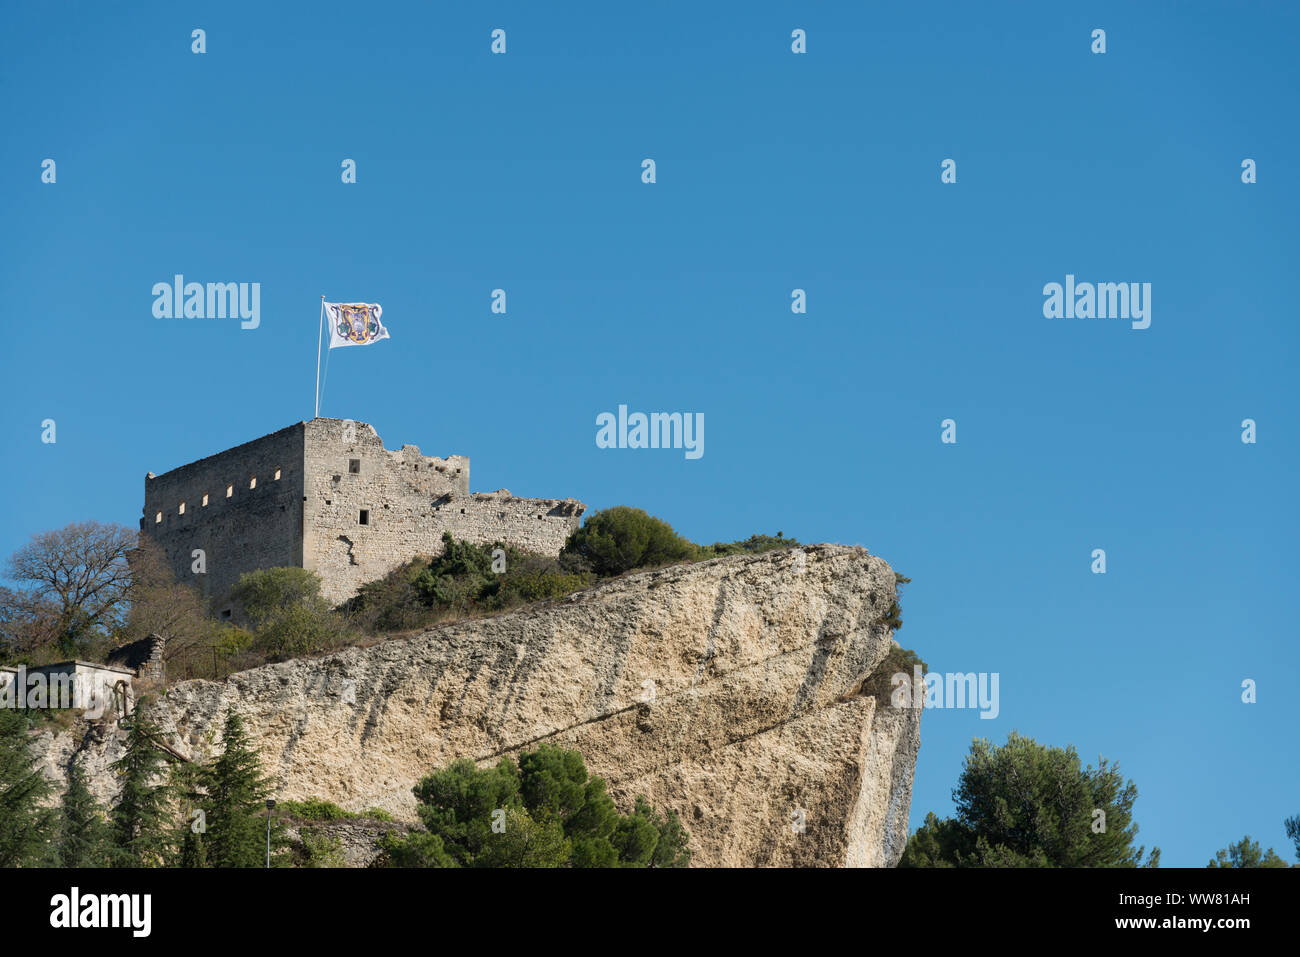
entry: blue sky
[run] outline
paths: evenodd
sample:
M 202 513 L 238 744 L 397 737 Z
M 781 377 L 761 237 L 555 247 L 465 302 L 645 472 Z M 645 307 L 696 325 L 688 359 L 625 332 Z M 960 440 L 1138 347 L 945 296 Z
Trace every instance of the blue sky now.
M 945 814 L 971 737 L 1022 734 L 1117 761 L 1138 786 L 1139 841 L 1162 847 L 1164 865 L 1200 865 L 1246 832 L 1293 859 L 1281 820 L 1300 811 L 1297 597 L 1296 173 L 1295 4 L 774 4 L 478 4 L 314 4 L 289 12 L 264 4 L 22 4 L 1 13 L 0 282 L 12 313 L 0 367 L 5 406 L 0 555 L 70 520 L 139 521 L 145 472 L 160 472 L 311 416 L 319 299 L 380 301 L 392 341 L 332 353 L 322 414 L 374 423 L 388 445 L 472 456 L 472 488 L 644 507 L 698 542 L 763 532 L 866 546 L 909 577 L 900 639 L 940 671 L 1000 673 L 1001 714 L 983 721 L 973 709 L 926 712 L 911 820 Z M 179 273 L 197 282 L 261 282 L 261 326 L 243 331 L 234 320 L 154 319 L 151 287 Z M 597 449 L 594 417 L 618 407 L 705 414 L 705 452 Z M 1044 318 L 1042 287 L 1070 273 L 1082 281 L 1152 283 L 1152 323 Z M 490 54 L 490 31 L 507 30 L 507 54 Z M 942 419 L 957 420 L 957 444 L 940 444 Z M 507 315 L 491 314 L 492 289 L 507 290 Z M 808 314 L 790 312 L 793 288 L 807 290 Z M 807 30 L 808 53 L 791 53 L 792 29 Z M 1091 574 L 1092 549 L 1106 549 L 1107 574 Z M 1240 441 L 1242 419 L 1257 420 L 1258 443 Z M 1257 161 L 1258 183 L 1241 183 L 1242 159 Z M 939 182 L 945 158 L 957 160 L 957 184 Z M 1092 29 L 1106 30 L 1107 53 L 1090 53 Z M 207 53 L 191 53 L 192 29 L 206 29 Z M 340 183 L 343 159 L 357 161 L 357 183 Z M 641 183 L 642 159 L 656 160 L 657 183 Z M 1245 678 L 1258 682 L 1258 703 L 1240 701 Z M 45 418 L 57 421 L 57 443 L 40 443 Z M 55 159 L 57 182 L 41 183 L 43 159 Z

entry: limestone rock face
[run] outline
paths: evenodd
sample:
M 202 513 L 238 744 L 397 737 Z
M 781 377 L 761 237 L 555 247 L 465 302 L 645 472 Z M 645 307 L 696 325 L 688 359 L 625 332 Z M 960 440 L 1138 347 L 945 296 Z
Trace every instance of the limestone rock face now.
M 414 820 L 412 785 L 431 770 L 465 756 L 485 764 L 547 742 L 581 750 L 590 772 L 606 777 L 612 797 L 625 810 L 642 794 L 658 809 L 675 809 L 689 831 L 694 866 L 894 866 L 904 850 L 921 713 L 861 694 L 864 679 L 882 662 L 893 643 L 886 616 L 895 594 L 895 574 L 885 562 L 859 547 L 811 546 L 750 556 L 735 556 L 628 576 L 563 599 L 323 657 L 260 667 L 219 682 L 189 681 L 172 686 L 155 706 L 170 747 L 192 758 L 210 754 L 229 709 L 240 712 L 282 799 L 325 798 L 353 811 L 378 806 L 407 821 Z M 115 786 L 106 766 L 121 753 L 124 732 L 104 727 L 82 737 L 63 731 L 42 741 L 50 774 L 61 777 L 74 758 L 86 768 L 102 800 Z

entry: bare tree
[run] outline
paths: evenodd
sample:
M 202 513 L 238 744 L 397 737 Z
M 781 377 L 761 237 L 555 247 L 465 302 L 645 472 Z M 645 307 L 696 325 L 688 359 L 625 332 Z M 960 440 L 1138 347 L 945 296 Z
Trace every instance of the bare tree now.
M 58 644 L 64 653 L 72 654 L 89 640 L 112 633 L 123 626 L 131 581 L 127 555 L 135 548 L 138 532 L 121 525 L 89 521 L 70 524 L 61 529 L 38 534 L 10 557 L 6 565 L 7 576 L 20 585 L 19 594 L 29 610 L 43 608 L 53 615 Z
M 211 645 L 216 625 L 206 618 L 206 604 L 198 589 L 191 585 L 177 582 L 170 565 L 159 545 L 142 535 L 139 545 L 131 554 L 130 612 L 126 632 L 128 640 L 136 640 L 155 633 L 165 639 L 164 661 L 186 656 Z
M 58 610 L 51 604 L 29 593 L 0 586 L 0 653 L 6 657 L 17 656 L 29 659 L 55 644 L 59 637 Z

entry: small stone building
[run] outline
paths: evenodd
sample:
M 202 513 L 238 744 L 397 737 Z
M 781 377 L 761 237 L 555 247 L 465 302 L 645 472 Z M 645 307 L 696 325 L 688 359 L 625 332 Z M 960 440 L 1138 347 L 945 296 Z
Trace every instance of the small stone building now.
M 84 711 L 90 717 L 104 717 L 130 712 L 135 696 L 132 686 L 133 671 L 121 667 L 78 660 L 71 660 L 43 665 L 0 668 L 0 687 L 7 707 L 68 708 Z

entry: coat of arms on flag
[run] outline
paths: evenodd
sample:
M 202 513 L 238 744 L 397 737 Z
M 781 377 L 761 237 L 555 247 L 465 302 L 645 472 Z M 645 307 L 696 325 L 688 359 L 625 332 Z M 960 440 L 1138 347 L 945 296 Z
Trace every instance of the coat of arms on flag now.
M 326 303 L 324 307 L 328 315 L 331 335 L 329 348 L 348 346 L 368 345 L 389 337 L 389 333 L 380 320 L 382 309 L 380 305 L 372 303 Z

